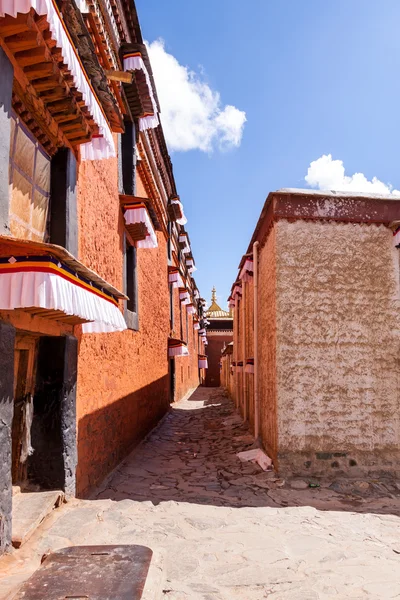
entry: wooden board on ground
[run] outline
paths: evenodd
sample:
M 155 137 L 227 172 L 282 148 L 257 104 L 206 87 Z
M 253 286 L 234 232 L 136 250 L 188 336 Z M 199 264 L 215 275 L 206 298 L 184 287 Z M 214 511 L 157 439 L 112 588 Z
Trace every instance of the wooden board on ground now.
M 27 541 L 34 531 L 52 510 L 60 504 L 64 497 L 64 493 L 60 491 L 42 491 L 38 492 L 30 492 L 18 493 L 12 497 L 12 543 L 14 547 L 20 547 L 23 543 Z
M 58 600 L 66 598 L 73 600 L 141 600 L 152 556 L 152 550 L 144 546 L 134 545 L 76 546 L 59 550 L 49 555 L 38 570 L 23 586 L 14 600 Z

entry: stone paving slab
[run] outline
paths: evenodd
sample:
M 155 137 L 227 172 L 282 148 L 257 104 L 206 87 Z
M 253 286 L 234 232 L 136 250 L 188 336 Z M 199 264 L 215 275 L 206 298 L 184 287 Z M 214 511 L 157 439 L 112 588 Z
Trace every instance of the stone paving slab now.
M 17 551 L 6 569 L 0 564 L 0 584 L 6 589 L 0 600 L 7 598 L 38 564 L 41 555 L 48 550 L 76 544 L 142 544 L 150 547 L 159 557 L 162 573 L 158 572 L 157 594 L 151 600 L 286 600 L 379 599 L 400 598 L 400 505 L 396 482 L 383 482 L 377 487 L 348 481 L 320 482 L 321 487 L 298 489 L 296 483 L 279 481 L 273 473 L 265 473 L 256 465 L 239 462 L 235 453 L 249 448 L 248 428 L 237 419 L 224 427 L 221 423 L 234 414 L 233 406 L 221 390 L 199 388 L 189 400 L 175 405 L 159 427 L 119 466 L 91 500 L 74 500 L 43 524 L 43 530 Z

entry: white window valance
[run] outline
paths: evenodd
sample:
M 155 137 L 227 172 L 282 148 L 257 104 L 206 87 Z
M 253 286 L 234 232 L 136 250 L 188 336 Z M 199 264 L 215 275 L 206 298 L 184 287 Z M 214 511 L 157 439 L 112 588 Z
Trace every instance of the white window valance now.
M 11 310 L 36 308 L 63 313 L 67 316 L 75 316 L 82 320 L 88 322 L 82 325 L 84 332 L 102 332 L 121 331 L 127 328 L 123 315 L 119 309 L 118 302 L 113 296 L 92 282 L 84 278 L 56 259 L 50 256 L 34 256 L 14 257 L 0 258 L 0 310 Z M 42 316 L 46 317 L 46 312 Z
M 124 57 L 124 70 L 129 71 L 141 70 L 144 74 L 150 97 L 153 110 L 153 114 L 145 115 L 139 118 L 139 127 L 140 131 L 144 131 L 144 130 L 157 127 L 159 124 L 157 104 L 156 103 L 149 75 L 140 52 L 136 52 L 131 54 L 126 54 Z
M 186 303 L 186 308 L 188 313 L 191 314 L 195 314 L 196 312 L 196 310 L 193 304 L 192 303 L 188 303 L 187 305 Z
M 246 360 L 245 372 L 250 374 L 254 374 L 254 359 L 252 358 L 250 358 Z
M 183 206 L 179 199 L 175 198 L 171 199 L 171 204 L 174 204 L 179 205 L 180 209 L 181 209 L 182 217 L 176 220 L 177 223 L 183 226 L 184 225 L 187 223 L 187 219 L 184 213 Z
M 203 356 L 199 355 L 198 365 L 200 369 L 208 369 L 208 361 L 206 356 Z
M 169 338 L 168 343 L 168 355 L 171 359 L 177 356 L 187 356 L 189 355 L 189 351 L 187 347 L 186 343 L 180 340 Z
M 146 207 L 145 205 L 141 203 L 131 205 L 127 205 L 124 215 L 126 225 L 129 232 L 132 236 L 138 248 L 154 248 L 158 247 L 158 243 L 156 233 Z M 130 230 L 129 226 L 133 226 Z
M 189 258 L 190 259 L 186 259 L 186 266 L 188 267 L 188 271 L 191 273 L 197 270 L 197 268 L 195 267 L 193 259 Z
M 169 270 L 168 279 L 169 283 L 173 285 L 173 287 L 183 287 L 184 285 L 183 280 L 181 276 L 178 268 L 174 269 Z
M 194 330 L 199 330 L 200 328 L 200 324 L 198 322 L 194 322 L 193 325 Z
M 239 279 L 242 281 L 247 282 L 251 280 L 253 276 L 253 258 L 246 258 L 246 259 L 242 268 L 239 275 Z
M 82 95 L 83 100 L 99 129 L 99 137 L 94 137 L 91 141 L 80 146 L 82 160 L 98 160 L 116 156 L 115 148 L 111 130 L 99 102 L 87 76 L 76 49 L 71 42 L 61 16 L 54 0 L 0 0 L 0 18 L 7 14 L 15 18 L 18 13 L 27 14 L 32 7 L 38 15 L 45 15 L 53 38 L 62 51 L 63 61 L 68 67 L 74 81 L 74 86 Z
M 184 247 L 182 249 L 182 253 L 188 253 L 191 251 L 189 243 L 187 234 L 185 233 L 181 233 L 179 236 L 179 242 L 182 244 L 184 244 Z
M 190 296 L 189 292 L 185 289 L 180 289 L 179 297 L 182 304 L 189 304 L 190 302 Z

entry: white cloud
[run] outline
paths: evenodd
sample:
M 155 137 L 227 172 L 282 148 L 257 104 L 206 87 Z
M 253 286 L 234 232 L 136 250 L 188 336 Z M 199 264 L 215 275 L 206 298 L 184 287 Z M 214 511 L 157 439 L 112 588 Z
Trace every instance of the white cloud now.
M 333 160 L 331 154 L 321 156 L 316 160 L 311 162 L 305 180 L 310 187 L 324 190 L 328 190 L 358 192 L 364 192 L 385 195 L 390 195 L 400 196 L 400 191 L 393 188 L 390 184 L 385 184 L 374 176 L 371 181 L 367 179 L 363 173 L 355 173 L 351 176 L 345 175 L 345 168 L 342 160 Z
M 221 150 L 239 146 L 241 142 L 246 114 L 230 104 L 222 107 L 219 93 L 211 89 L 202 77 L 203 73 L 197 73 L 180 64 L 174 56 L 166 52 L 163 40 L 159 39 L 147 45 L 161 108 L 161 118 L 165 135 L 169 148 L 176 151 L 186 151 L 196 149 L 206 152 L 210 152 L 217 147 Z

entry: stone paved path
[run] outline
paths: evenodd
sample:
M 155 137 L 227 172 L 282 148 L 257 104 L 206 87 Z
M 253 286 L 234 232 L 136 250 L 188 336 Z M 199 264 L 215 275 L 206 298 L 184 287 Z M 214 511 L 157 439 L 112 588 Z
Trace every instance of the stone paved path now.
M 91 500 L 73 500 L 62 509 L 58 509 L 23 548 L 0 563 L 0 599 L 11 598 L 20 583 L 38 566 L 41 554 L 50 550 L 76 544 L 138 543 L 150 546 L 155 552 L 150 595 L 146 593 L 146 600 L 261 600 L 267 598 L 278 600 L 384 599 L 400 598 L 400 515 L 399 485 L 394 482 L 321 482 L 321 488 L 293 489 L 302 484 L 277 480 L 273 473 L 264 473 L 258 466 L 238 461 L 236 452 L 246 449 L 251 442 L 245 425 L 235 416 L 232 405 L 220 390 L 199 388 L 189 400 L 176 405 L 150 437 L 124 461 Z

